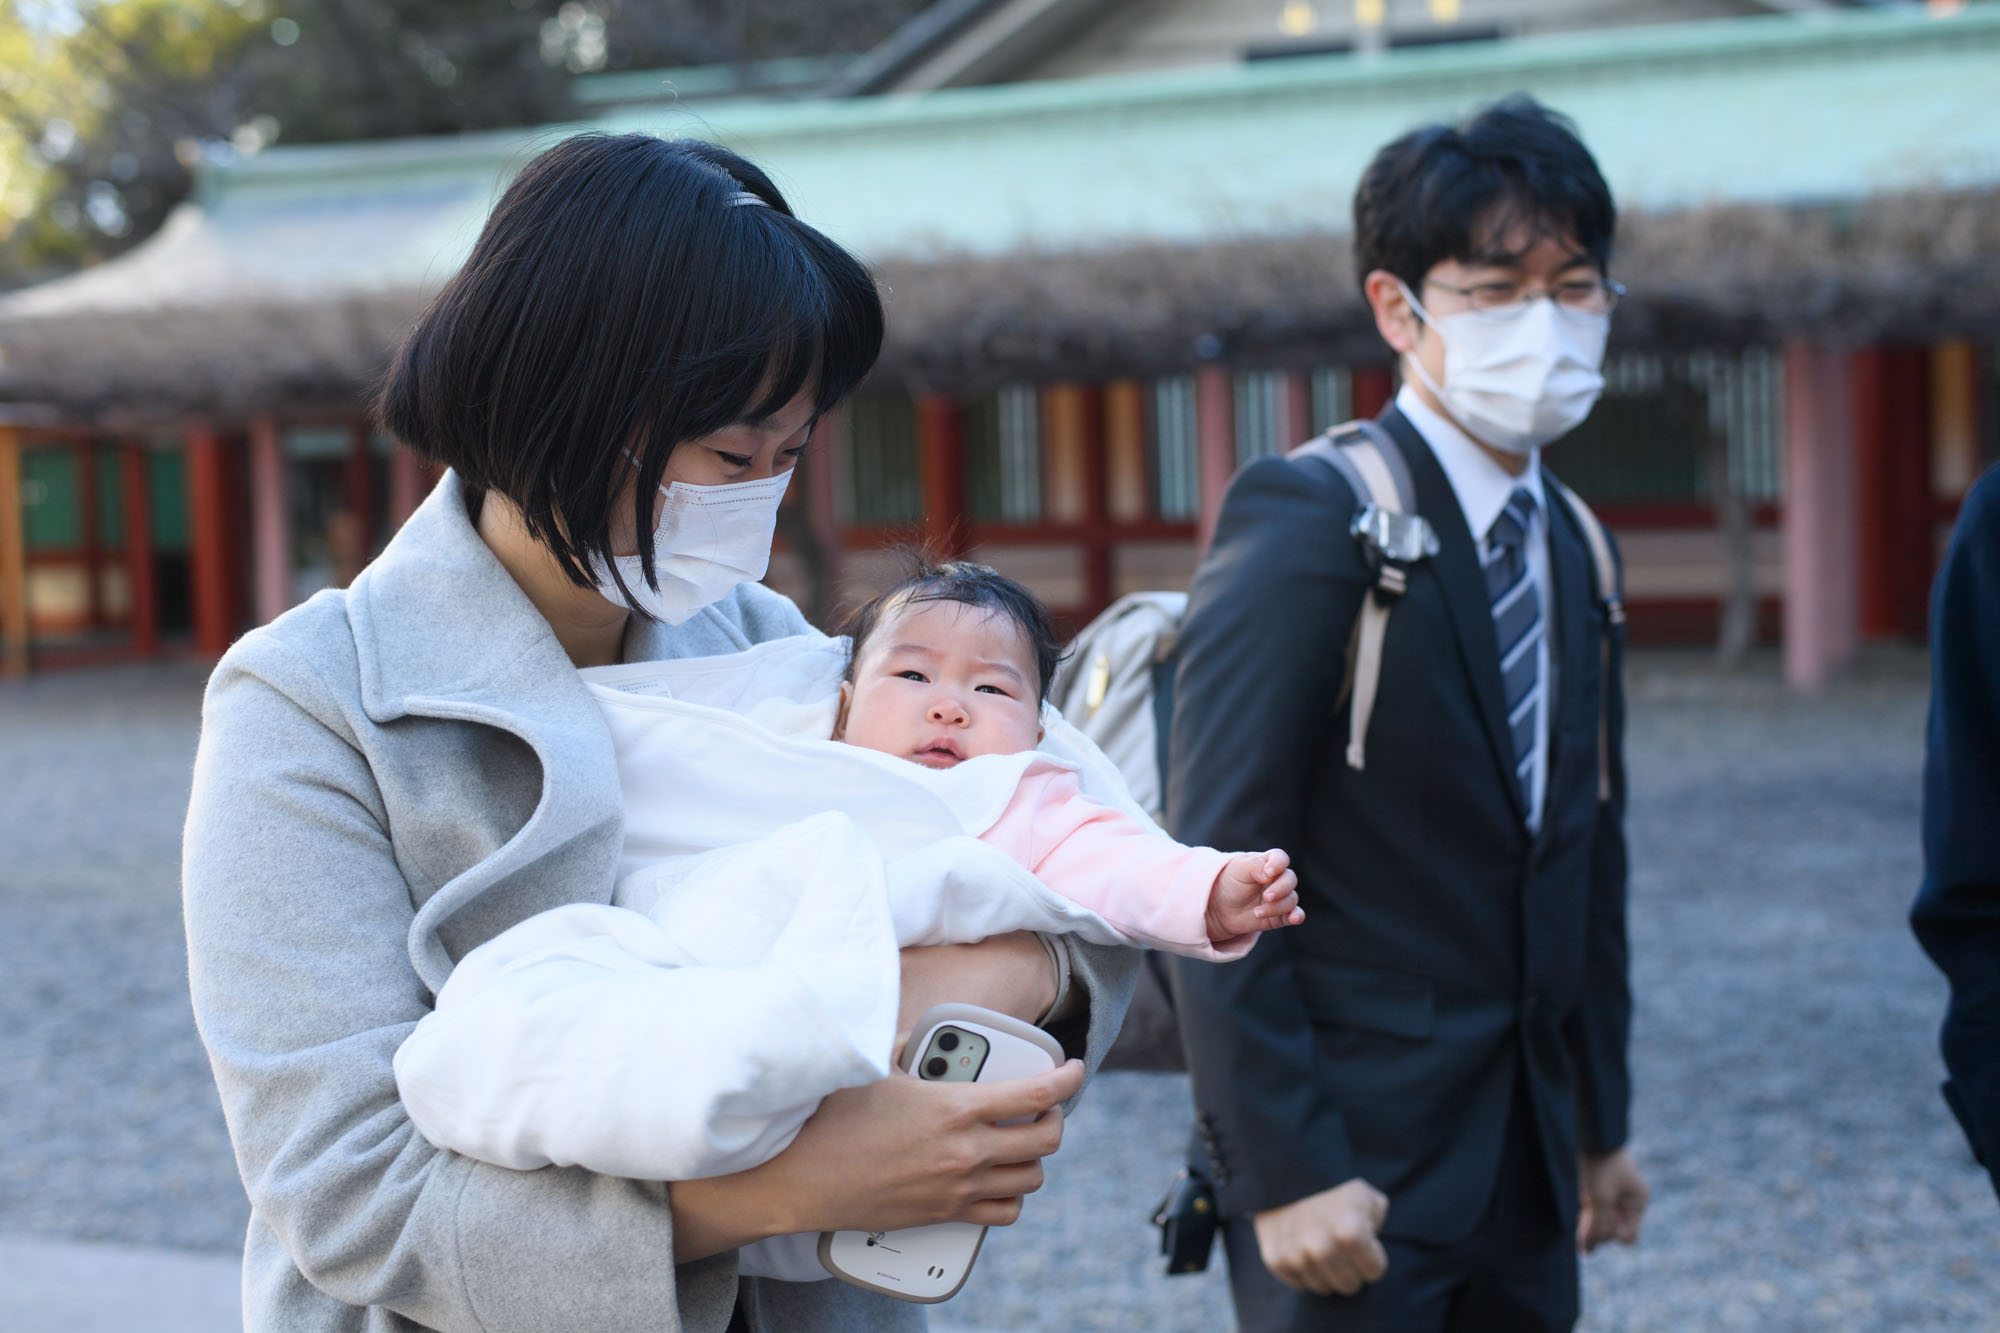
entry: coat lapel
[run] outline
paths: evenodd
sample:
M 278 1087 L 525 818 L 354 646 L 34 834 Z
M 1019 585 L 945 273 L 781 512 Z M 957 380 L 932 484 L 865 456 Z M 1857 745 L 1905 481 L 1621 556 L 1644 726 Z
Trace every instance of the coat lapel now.
M 438 934 L 451 918 L 508 876 L 565 846 L 602 843 L 601 893 L 608 895 L 617 855 L 622 809 L 611 740 L 600 711 L 544 619 L 478 536 L 465 511 L 465 493 L 455 474 L 447 473 L 389 546 L 356 580 L 346 599 L 357 651 L 363 710 L 380 725 L 413 715 L 479 723 L 513 733 L 532 749 L 541 771 L 541 790 L 530 817 L 503 846 L 442 886 L 421 905 L 411 929 L 410 948 L 417 971 L 435 991 L 452 968 L 452 958 Z M 596 896 L 573 885 L 555 899 Z
M 1431 560 L 1447 607 L 1469 686 L 1478 704 L 1503 791 L 1524 826 L 1527 814 L 1517 782 L 1513 780 L 1512 738 L 1507 726 L 1497 639 L 1485 593 L 1485 582 L 1475 543 L 1454 490 L 1423 437 L 1407 419 L 1392 407 L 1379 420 L 1402 447 L 1415 490 L 1418 512 L 1429 521 L 1439 536 L 1440 552 Z

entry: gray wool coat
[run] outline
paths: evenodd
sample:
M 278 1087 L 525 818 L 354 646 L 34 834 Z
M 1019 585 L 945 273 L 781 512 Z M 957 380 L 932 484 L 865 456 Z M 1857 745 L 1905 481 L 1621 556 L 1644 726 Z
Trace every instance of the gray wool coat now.
M 243 1274 L 246 1327 L 297 1332 L 422 1329 L 508 1333 L 724 1330 L 739 1295 L 754 1330 L 923 1328 L 923 1309 L 832 1281 L 800 1286 L 738 1279 L 733 1253 L 676 1268 L 666 1187 L 571 1169 L 504 1170 L 432 1148 L 412 1127 L 397 1097 L 390 1060 L 462 954 L 523 918 L 564 903 L 609 901 L 623 829 L 611 740 L 597 708 L 548 626 L 475 533 L 458 480 L 448 475 L 380 557 L 344 592 L 326 592 L 234 645 L 208 685 L 185 842 L 184 892 L 192 997 L 252 1210 Z M 751 584 L 677 628 L 636 620 L 625 644 L 626 661 L 713 654 L 810 628 L 789 600 Z M 1069 1035 L 1092 1061 L 1109 1043 L 1131 991 L 1135 953 L 1064 943 L 1091 1001 L 1087 1029 Z

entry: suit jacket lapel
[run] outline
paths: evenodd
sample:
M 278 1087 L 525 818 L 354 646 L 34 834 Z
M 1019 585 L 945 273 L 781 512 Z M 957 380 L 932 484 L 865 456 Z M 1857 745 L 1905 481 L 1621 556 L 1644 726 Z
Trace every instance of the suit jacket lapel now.
M 1527 814 L 1513 771 L 1512 738 L 1507 726 L 1497 639 L 1477 549 L 1454 490 L 1421 434 L 1393 407 L 1378 420 L 1401 445 L 1412 476 L 1418 512 L 1430 522 L 1440 538 L 1440 553 L 1431 559 L 1445 601 L 1469 685 L 1477 701 L 1497 767 L 1500 785 L 1524 826 Z
M 1593 631 L 1592 611 L 1596 598 L 1595 576 L 1587 546 L 1566 503 L 1552 486 L 1546 487 L 1553 611 L 1547 622 L 1552 632 L 1551 649 L 1558 670 L 1551 717 L 1548 766 L 1552 780 L 1557 768 L 1559 738 L 1565 733 L 1570 714 L 1582 699 L 1575 685 L 1587 677 L 1591 664 L 1588 656 L 1598 650 L 1598 636 Z M 1545 813 L 1544 830 L 1550 824 Z

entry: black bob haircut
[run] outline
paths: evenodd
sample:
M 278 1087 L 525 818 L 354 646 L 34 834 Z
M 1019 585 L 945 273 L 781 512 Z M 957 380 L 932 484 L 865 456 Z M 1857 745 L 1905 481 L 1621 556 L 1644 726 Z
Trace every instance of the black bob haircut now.
M 899 582 L 861 605 L 847 618 L 840 631 L 852 639 L 843 679 L 851 684 L 863 649 L 890 607 L 929 602 L 951 602 L 1000 614 L 1022 630 L 1034 652 L 1039 701 L 1046 701 L 1057 668 L 1064 654 L 1054 621 L 1047 607 L 1023 585 L 984 565 L 966 561 L 935 562 L 922 554 L 910 553 L 910 572 Z
M 474 495 L 497 491 L 518 506 L 529 530 L 577 585 L 591 587 L 590 560 L 607 558 L 618 498 L 636 475 L 630 501 L 645 579 L 655 587 L 653 503 L 669 456 L 679 443 L 740 422 L 758 423 L 808 391 L 818 417 L 851 392 L 876 362 L 883 334 L 883 311 L 873 279 L 858 260 L 795 216 L 767 175 L 732 151 L 699 141 L 591 133 L 568 138 L 532 159 L 507 187 L 464 265 L 431 302 L 391 360 L 375 406 L 383 426 L 417 453 L 456 471 Z
M 1575 242 L 1602 273 L 1607 272 L 1617 216 L 1609 187 L 1571 121 L 1522 93 L 1485 107 L 1459 125 L 1433 125 L 1406 134 L 1379 150 L 1364 172 L 1354 199 L 1354 254 L 1358 281 L 1378 269 L 1392 273 L 1415 291 L 1433 266 L 1443 261 L 1503 263 L 1520 256 L 1501 251 L 1509 237 L 1523 235 Z

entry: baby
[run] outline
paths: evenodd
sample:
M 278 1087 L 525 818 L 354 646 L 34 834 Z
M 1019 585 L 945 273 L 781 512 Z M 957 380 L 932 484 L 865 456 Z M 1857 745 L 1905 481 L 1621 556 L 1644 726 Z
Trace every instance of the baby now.
M 968 562 L 922 563 L 904 582 L 863 605 L 847 623 L 852 646 L 833 738 L 940 770 L 979 756 L 1030 751 L 1042 740 L 1041 711 L 1061 655 L 1050 613 L 1027 589 L 989 568 Z M 1199 941 L 1232 953 L 1246 935 L 1304 921 L 1287 855 L 1281 850 L 1227 854 L 1182 846 L 1112 807 L 1086 799 L 1073 772 L 1054 768 L 1026 776 L 998 821 L 980 837 L 1013 857 L 1051 888 L 1122 926 L 1184 952 L 1200 954 Z
M 887 1075 L 898 1016 L 900 946 L 972 941 L 1024 928 L 1224 960 L 1242 956 L 1261 932 L 1304 920 L 1284 852 L 1231 853 L 1181 846 L 1145 820 L 1085 793 L 1117 798 L 1117 776 L 1053 711 L 1044 748 L 1042 703 L 1060 653 L 1048 611 L 1020 585 L 976 564 L 927 565 L 855 614 L 849 650 L 819 636 L 765 643 L 733 656 L 585 671 L 613 739 L 626 809 L 626 853 L 612 905 L 572 904 L 524 920 L 466 955 L 395 1058 L 399 1090 L 417 1130 L 439 1147 L 516 1170 L 568 1164 L 638 1180 L 685 1180 L 749 1169 L 783 1150 L 824 1095 Z M 799 1281 L 824 1278 L 811 1237 L 777 1237 L 742 1250 L 744 1273 Z

